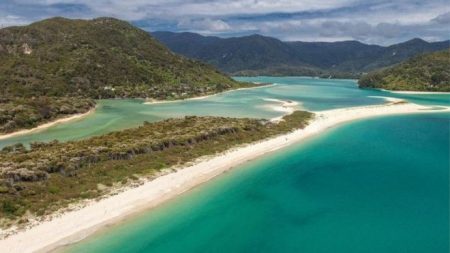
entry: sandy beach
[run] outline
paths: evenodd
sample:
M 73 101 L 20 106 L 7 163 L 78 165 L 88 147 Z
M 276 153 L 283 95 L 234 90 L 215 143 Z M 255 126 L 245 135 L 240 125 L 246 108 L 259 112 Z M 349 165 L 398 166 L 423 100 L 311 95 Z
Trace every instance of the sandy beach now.
M 46 123 L 45 123 L 34 128 L 21 130 L 14 132 L 6 134 L 0 135 L 0 140 L 9 138 L 17 136 L 35 132 L 44 130 L 45 129 L 56 125 L 83 118 L 87 116 L 95 111 L 95 108 L 94 108 L 85 113 L 71 115 L 67 117 L 62 118 Z
M 266 106 L 271 110 L 284 113 L 284 115 L 278 117 L 272 118 L 271 121 L 274 122 L 279 122 L 283 117 L 285 115 L 290 114 L 297 110 L 301 109 L 298 102 L 289 100 L 290 101 L 286 101 L 277 99 L 270 98 L 266 98 L 262 100 L 264 100 L 272 103 L 276 103 L 275 105 L 271 104 L 270 104 Z
M 183 99 L 171 100 L 149 100 L 143 103 L 146 104 L 152 105 L 157 104 L 161 104 L 174 103 L 188 101 L 196 100 L 200 100 L 226 93 L 244 90 L 261 88 L 271 86 L 277 85 L 275 84 L 266 84 L 268 85 L 254 86 L 256 87 L 241 88 L 229 90 L 222 92 L 209 95 L 195 97 Z
M 155 104 L 161 104 L 174 103 L 188 101 L 197 100 L 201 100 L 215 95 L 217 94 L 210 94 L 212 95 L 208 95 L 195 97 L 183 99 L 171 100 L 148 100 L 145 102 L 143 103 L 146 104 L 152 105 Z
M 159 177 L 153 180 L 148 180 L 136 187 L 130 188 L 96 202 L 92 201 L 83 208 L 61 214 L 50 220 L 42 222 L 26 230 L 12 235 L 0 241 L 0 252 L 16 252 L 20 253 L 35 252 L 47 252 L 57 248 L 80 240 L 106 226 L 114 223 L 130 215 L 155 206 L 221 174 L 245 162 L 313 136 L 342 123 L 365 118 L 387 115 L 418 113 L 426 113 L 450 111 L 448 107 L 438 111 L 436 108 L 401 102 L 396 100 L 383 105 L 378 105 L 339 109 L 316 112 L 315 119 L 305 128 L 280 136 L 235 148 L 212 157 L 203 158 L 184 168 L 174 168 L 173 172 Z
M 420 95 L 427 94 L 450 94 L 450 92 L 434 92 L 418 91 L 390 91 L 391 93 L 404 94 L 422 94 Z
M 420 95 L 429 94 L 450 94 L 450 92 L 441 92 L 423 91 L 397 91 L 381 89 L 379 90 L 385 91 L 390 93 L 399 94 L 416 94 Z

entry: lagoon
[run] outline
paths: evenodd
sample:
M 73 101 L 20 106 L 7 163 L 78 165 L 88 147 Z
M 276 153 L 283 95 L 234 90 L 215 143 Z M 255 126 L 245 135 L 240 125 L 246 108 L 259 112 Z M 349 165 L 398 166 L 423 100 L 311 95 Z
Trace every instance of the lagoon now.
M 57 125 L 41 131 L 0 140 L 0 148 L 20 142 L 26 144 L 36 141 L 48 142 L 56 139 L 60 141 L 76 140 L 140 125 L 145 121 L 152 122 L 172 117 L 181 117 L 187 115 L 202 115 L 236 117 L 271 118 L 281 116 L 283 112 L 274 111 L 271 107 L 274 102 L 266 99 L 292 100 L 299 103 L 298 109 L 317 111 L 331 109 L 376 104 L 380 104 L 384 102 L 383 96 L 402 98 L 415 103 L 425 104 L 446 105 L 450 104 L 450 94 L 428 95 L 395 94 L 383 91 L 359 89 L 355 80 L 340 80 L 320 79 L 308 77 L 236 77 L 237 80 L 267 83 L 273 83 L 274 85 L 252 89 L 232 91 L 219 94 L 200 100 L 192 100 L 170 103 L 149 105 L 138 99 L 114 100 L 99 100 L 96 111 L 83 119 L 64 124 Z

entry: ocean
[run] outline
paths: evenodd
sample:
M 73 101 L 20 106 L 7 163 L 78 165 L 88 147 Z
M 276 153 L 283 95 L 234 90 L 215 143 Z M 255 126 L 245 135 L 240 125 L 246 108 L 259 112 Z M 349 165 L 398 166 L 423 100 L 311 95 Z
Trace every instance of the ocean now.
M 449 189 L 450 113 L 431 114 L 401 115 L 358 120 L 335 127 L 309 139 L 242 165 L 172 200 L 101 231 L 81 242 L 64 248 L 63 252 L 103 253 L 190 252 L 283 252 L 322 253 L 418 252 L 449 253 Z M 358 89 L 355 80 L 333 80 L 304 77 L 236 77 L 240 80 L 276 84 L 261 88 L 228 92 L 203 99 L 146 106 L 142 100 L 99 100 L 96 112 L 81 120 L 59 125 L 42 131 L 0 141 L 0 147 L 19 142 L 27 144 L 33 141 L 49 141 L 55 139 L 66 141 L 79 139 L 139 125 L 144 121 L 155 121 L 171 117 L 181 117 L 185 115 L 209 115 L 239 117 L 273 118 L 283 114 L 270 109 L 271 99 L 299 101 L 299 109 L 319 111 L 331 109 L 384 103 L 383 96 L 402 98 L 415 103 L 439 106 L 450 106 L 450 95 L 425 95 L 395 94 L 383 91 Z
M 449 253 L 449 114 L 427 114 L 423 115 L 393 116 L 357 121 L 334 128 L 318 136 L 239 167 L 187 193 L 156 208 L 124 221 L 66 249 L 66 252 L 166 253 L 179 252 L 301 252 L 305 253 L 418 252 Z

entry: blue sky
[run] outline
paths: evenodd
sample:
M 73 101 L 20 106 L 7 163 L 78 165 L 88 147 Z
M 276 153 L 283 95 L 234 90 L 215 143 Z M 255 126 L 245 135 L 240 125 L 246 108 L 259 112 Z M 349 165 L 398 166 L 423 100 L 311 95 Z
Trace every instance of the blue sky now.
M 299 40 L 304 41 L 328 41 L 357 40 L 367 43 L 387 45 L 418 37 L 431 41 L 446 40 L 450 38 L 450 0 L 423 0 L 419 1 L 397 0 L 321 0 L 214 0 L 210 1 L 202 0 L 0 0 L 0 26 L 23 25 L 42 19 L 55 16 L 86 19 L 102 16 L 110 16 L 126 20 L 148 31 L 164 30 L 173 31 L 187 31 L 224 37 L 237 36 L 257 33 L 289 41 Z

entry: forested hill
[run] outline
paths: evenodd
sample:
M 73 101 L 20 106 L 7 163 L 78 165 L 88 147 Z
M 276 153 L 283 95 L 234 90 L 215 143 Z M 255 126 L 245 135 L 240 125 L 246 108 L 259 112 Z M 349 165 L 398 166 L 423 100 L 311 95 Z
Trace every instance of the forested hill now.
M 378 71 L 370 73 L 362 77 L 359 81 L 360 87 L 377 88 L 381 88 L 391 90 L 425 91 L 443 91 L 450 92 L 450 49 L 442 51 L 420 55 L 395 66 Z
M 62 18 L 52 18 L 21 27 L 11 27 L 0 29 L 0 88 L 5 96 L 78 96 L 94 98 L 117 97 L 150 97 L 163 99 L 186 97 L 212 93 L 241 85 L 218 71 L 214 67 L 175 54 L 153 38 L 146 32 L 133 26 L 127 22 L 111 18 L 99 18 L 91 20 L 74 20 Z
M 209 65 L 180 56 L 173 53 L 143 30 L 137 28 L 126 22 L 111 18 L 99 18 L 91 20 L 73 20 L 62 18 L 52 18 L 21 27 L 11 27 L 0 29 L 0 133 L 7 133 L 26 128 L 32 128 L 49 121 L 76 113 L 84 113 L 96 105 L 92 99 L 103 98 L 122 98 L 126 97 L 164 99 L 177 99 L 210 94 L 247 85 L 235 81 Z
M 201 60 L 214 65 L 223 71 L 234 74 L 241 74 L 296 75 L 321 75 L 349 73 L 355 75 L 399 63 L 421 53 L 438 51 L 449 47 L 449 41 L 431 43 L 420 39 L 416 39 L 386 47 L 375 45 L 369 45 L 355 41 L 327 42 L 284 42 L 274 38 L 258 35 L 230 38 L 222 38 L 189 33 L 153 32 L 152 35 L 174 51 L 183 55 Z

